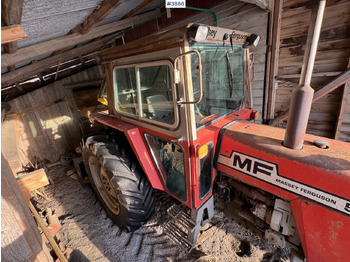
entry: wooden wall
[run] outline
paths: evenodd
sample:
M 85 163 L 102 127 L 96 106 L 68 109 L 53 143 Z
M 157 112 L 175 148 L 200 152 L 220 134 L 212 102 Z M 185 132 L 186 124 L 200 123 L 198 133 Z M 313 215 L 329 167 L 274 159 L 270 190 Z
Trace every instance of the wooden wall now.
M 60 80 L 52 84 L 44 87 L 10 101 L 11 113 L 6 119 L 6 121 L 17 121 L 16 128 L 13 132 L 17 134 L 17 145 L 13 145 L 10 140 L 4 139 L 2 144 L 5 155 L 9 147 L 17 147 L 23 163 L 28 157 L 32 162 L 35 157 L 42 160 L 46 159 L 51 162 L 55 162 L 59 160 L 59 156 L 69 150 L 73 150 L 78 146 L 83 133 L 83 128 L 77 108 L 71 90 L 64 88 Z
M 252 83 L 253 91 L 253 100 L 254 108 L 262 113 L 265 75 L 265 66 L 267 46 L 268 15 L 268 12 L 264 11 L 255 5 L 250 4 L 235 0 L 229 0 L 210 8 L 217 12 L 218 16 L 218 23 L 220 27 L 228 28 L 238 30 L 259 34 L 261 38 L 258 46 L 250 48 L 250 51 L 254 53 L 254 70 L 253 74 L 254 78 Z M 186 24 L 191 22 L 211 25 L 215 25 L 214 15 L 206 12 L 202 12 L 198 14 L 190 17 L 165 28 L 176 28 L 177 26 Z
M 281 43 L 278 74 L 278 87 L 276 95 L 276 106 L 275 111 L 276 115 L 288 108 L 292 90 L 297 86 L 300 75 L 312 6 L 318 3 L 317 1 L 295 0 L 283 0 L 283 7 L 281 29 Z M 350 1 L 346 0 L 327 0 L 319 43 L 311 86 L 317 91 L 335 78 L 339 74 L 347 69 L 350 55 Z M 313 134 L 331 138 L 335 137 L 337 118 L 338 120 L 343 94 L 342 87 L 335 90 L 313 104 L 308 125 L 307 132 Z M 343 110 L 344 114 L 339 139 L 346 141 L 350 141 L 350 114 L 349 97 Z

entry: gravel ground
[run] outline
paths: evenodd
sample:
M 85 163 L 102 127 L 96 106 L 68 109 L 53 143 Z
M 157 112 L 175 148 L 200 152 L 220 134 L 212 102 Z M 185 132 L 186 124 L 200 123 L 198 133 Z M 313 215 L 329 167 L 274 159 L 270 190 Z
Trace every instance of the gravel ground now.
M 54 209 L 58 215 L 62 227 L 60 233 L 63 244 L 73 250 L 69 261 L 114 261 L 129 262 L 142 261 L 244 261 L 289 261 L 286 250 L 281 250 L 254 235 L 231 220 L 226 218 L 222 212 L 217 212 L 209 225 L 205 226 L 202 231 L 195 248 L 188 254 L 169 239 L 163 231 L 163 225 L 170 219 L 165 211 L 176 201 L 161 191 L 156 191 L 157 202 L 155 214 L 147 223 L 134 233 L 126 233 L 122 231 L 109 220 L 89 184 L 82 183 L 67 176 L 65 167 L 53 167 L 48 171 L 55 184 L 46 187 L 45 192 L 52 201 L 40 200 L 36 205 L 43 210 L 47 207 Z

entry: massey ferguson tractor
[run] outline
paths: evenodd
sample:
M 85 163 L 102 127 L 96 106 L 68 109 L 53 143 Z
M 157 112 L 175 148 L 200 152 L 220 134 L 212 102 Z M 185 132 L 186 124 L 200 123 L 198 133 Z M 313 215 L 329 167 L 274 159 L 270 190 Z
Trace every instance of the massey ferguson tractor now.
M 168 213 L 172 218 L 166 225 L 164 229 L 174 241 L 189 250 L 195 246 L 200 230 L 214 215 L 214 203 L 229 211 L 242 224 L 275 245 L 289 248 L 309 261 L 350 261 L 350 147 L 348 143 L 308 135 L 296 136 L 301 141 L 294 149 L 290 146 L 296 138 L 289 132 L 299 128 L 295 125 L 284 129 L 254 123 L 258 116 L 258 112 L 253 111 L 251 98 L 249 46 L 257 44 L 260 36 L 239 31 L 198 24 L 190 24 L 179 28 L 156 33 L 141 39 L 103 51 L 103 58 L 106 68 L 106 80 L 104 98 L 108 103 L 108 110 L 90 115 L 91 120 L 103 124 L 104 130 L 100 133 L 84 138 L 81 145 L 85 167 L 92 185 L 111 220 L 120 227 L 129 232 L 136 230 L 151 217 L 155 209 L 155 199 L 152 190 L 157 189 L 166 192 L 181 203 L 168 208 Z

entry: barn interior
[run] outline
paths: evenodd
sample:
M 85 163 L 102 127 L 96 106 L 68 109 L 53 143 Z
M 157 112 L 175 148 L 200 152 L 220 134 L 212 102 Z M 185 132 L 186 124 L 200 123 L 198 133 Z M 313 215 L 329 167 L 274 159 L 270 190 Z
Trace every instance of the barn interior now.
M 79 177 L 79 154 L 81 138 L 102 128 L 91 124 L 88 114 L 106 110 L 106 106 L 98 101 L 105 78 L 105 67 L 101 57 L 102 52 L 131 42 L 159 31 L 171 29 L 190 23 L 198 23 L 259 34 L 261 38 L 259 45 L 250 48 L 253 69 L 251 79 L 253 106 L 261 114 L 255 122 L 286 129 L 292 91 L 299 85 L 312 10 L 319 1 L 295 0 L 186 0 L 186 8 L 167 8 L 164 0 L 66 0 L 62 1 L 42 0 L 2 0 L 1 5 L 1 164 L 2 248 L 1 257 L 3 261 L 50 261 L 54 259 L 74 261 L 167 261 L 171 260 L 194 261 L 203 256 L 222 259 L 226 257 L 203 238 L 201 246 L 186 257 L 163 236 L 158 226 L 166 222 L 163 215 L 173 200 L 159 193 L 160 202 L 156 207 L 159 212 L 141 233 L 128 234 L 113 226 L 101 209 L 88 184 Z M 305 133 L 350 143 L 350 0 L 327 0 L 312 75 L 311 86 L 315 91 Z M 235 247 L 226 253 L 227 258 L 233 256 L 239 261 L 245 257 L 252 259 L 243 261 L 268 261 L 285 258 L 285 251 L 269 246 L 261 246 L 261 240 L 244 238 L 245 231 L 232 223 L 233 231 L 240 233 Z M 228 235 L 221 231 L 224 218 L 219 217 L 215 227 L 202 232 L 215 242 L 215 234 L 221 236 L 220 240 L 229 243 Z M 38 221 L 48 217 L 56 221 L 37 226 Z M 100 238 L 93 237 L 103 231 L 105 235 Z M 47 215 L 56 208 L 58 215 Z M 108 242 L 116 248 L 104 246 Z M 69 235 L 75 230 L 75 237 Z M 81 212 L 87 214 L 79 218 Z M 61 237 L 56 236 L 61 229 Z

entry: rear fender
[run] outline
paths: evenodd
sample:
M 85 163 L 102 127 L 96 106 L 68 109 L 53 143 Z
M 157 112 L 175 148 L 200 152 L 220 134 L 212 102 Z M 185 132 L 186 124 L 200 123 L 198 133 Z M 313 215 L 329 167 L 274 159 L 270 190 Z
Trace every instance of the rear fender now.
M 108 115 L 104 111 L 103 113 L 90 114 L 90 120 L 97 121 L 105 125 L 124 133 L 137 158 L 153 188 L 161 190 L 165 190 L 161 179 L 158 171 L 152 159 L 152 157 L 144 139 L 141 133 L 137 127 L 124 122 L 114 117 Z

